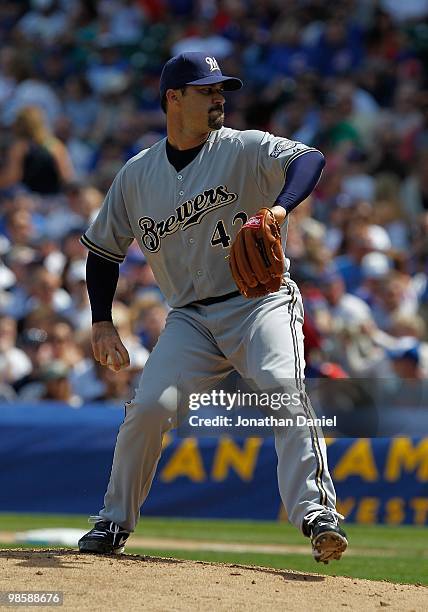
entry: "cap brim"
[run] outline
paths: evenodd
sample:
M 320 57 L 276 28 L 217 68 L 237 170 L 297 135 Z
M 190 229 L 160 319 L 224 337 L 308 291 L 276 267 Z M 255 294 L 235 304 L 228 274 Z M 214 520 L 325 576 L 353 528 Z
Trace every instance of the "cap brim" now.
M 214 75 L 209 77 L 205 77 L 197 80 L 185 83 L 188 85 L 210 85 L 218 83 L 223 83 L 225 91 L 232 91 L 240 89 L 243 85 L 243 83 L 240 79 L 233 77 L 225 76 L 227 75 L 217 76 Z

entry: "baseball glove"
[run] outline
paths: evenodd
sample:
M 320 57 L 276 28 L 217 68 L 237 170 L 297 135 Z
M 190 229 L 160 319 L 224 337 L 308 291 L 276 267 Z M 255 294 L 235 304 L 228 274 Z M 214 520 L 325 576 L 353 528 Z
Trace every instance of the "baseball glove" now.
M 260 297 L 279 290 L 282 283 L 282 277 L 285 270 L 285 263 L 281 240 L 280 227 L 271 210 L 267 208 L 261 208 L 257 214 L 249 218 L 247 222 L 241 228 L 232 244 L 229 258 L 229 262 L 232 275 L 241 294 L 248 298 Z

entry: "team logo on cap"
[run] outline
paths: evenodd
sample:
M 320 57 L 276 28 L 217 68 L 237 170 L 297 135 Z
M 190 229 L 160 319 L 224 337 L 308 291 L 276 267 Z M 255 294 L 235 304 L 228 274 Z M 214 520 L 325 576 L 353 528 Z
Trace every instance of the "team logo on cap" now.
M 220 70 L 219 66 L 216 59 L 213 57 L 206 57 L 205 59 L 206 63 L 210 66 L 210 71 Z

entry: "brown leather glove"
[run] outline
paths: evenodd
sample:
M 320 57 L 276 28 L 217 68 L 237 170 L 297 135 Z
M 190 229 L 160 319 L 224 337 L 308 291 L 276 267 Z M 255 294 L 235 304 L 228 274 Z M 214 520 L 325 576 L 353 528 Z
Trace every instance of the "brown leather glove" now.
M 281 243 L 280 227 L 272 211 L 268 208 L 261 208 L 257 214 L 249 218 L 239 231 L 231 247 L 229 262 L 232 275 L 241 294 L 248 298 L 260 297 L 279 290 L 282 283 L 282 277 L 285 270 L 285 264 L 284 255 Z

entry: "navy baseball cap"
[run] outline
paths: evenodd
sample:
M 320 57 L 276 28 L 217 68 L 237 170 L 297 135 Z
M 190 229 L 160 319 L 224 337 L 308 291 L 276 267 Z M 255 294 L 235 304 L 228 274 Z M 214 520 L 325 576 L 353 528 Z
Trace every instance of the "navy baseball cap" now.
M 235 77 L 223 75 L 216 59 L 208 54 L 199 52 L 186 52 L 173 57 L 165 64 L 160 77 L 160 97 L 162 99 L 168 89 L 179 89 L 187 85 L 209 85 L 219 83 L 224 83 L 224 89 L 230 91 L 240 89 L 243 84 L 241 80 Z

